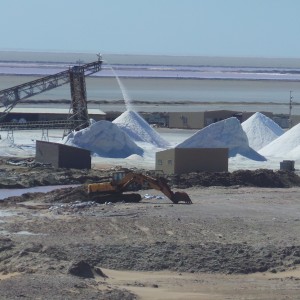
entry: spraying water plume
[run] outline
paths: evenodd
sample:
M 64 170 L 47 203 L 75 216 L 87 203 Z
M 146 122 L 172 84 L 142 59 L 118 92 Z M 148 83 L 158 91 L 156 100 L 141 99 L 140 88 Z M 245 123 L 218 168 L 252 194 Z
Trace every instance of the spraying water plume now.
M 112 65 L 107 62 L 107 60 L 104 61 L 108 64 L 108 65 L 113 73 L 117 81 L 119 86 L 122 93 L 124 102 L 125 102 L 126 110 L 133 110 L 133 109 L 130 96 L 129 95 L 126 88 L 119 77 L 116 72 L 113 68 Z

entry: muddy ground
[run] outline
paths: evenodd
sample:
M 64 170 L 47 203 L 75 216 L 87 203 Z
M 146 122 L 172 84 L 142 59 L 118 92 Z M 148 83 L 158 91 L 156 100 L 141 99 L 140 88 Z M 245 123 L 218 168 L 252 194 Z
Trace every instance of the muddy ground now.
M 145 198 L 139 203 L 112 203 L 100 204 L 89 200 L 85 191 L 87 182 L 106 181 L 111 175 L 112 169 L 76 170 L 56 170 L 46 166 L 40 166 L 29 160 L 24 161 L 2 159 L 0 170 L 1 188 L 64 184 L 82 184 L 76 188 L 68 188 L 44 194 L 26 194 L 21 197 L 14 197 L 0 201 L 0 283 L 1 299 L 207 299 L 300 299 L 300 178 L 294 173 L 265 170 L 249 171 L 239 171 L 232 173 L 202 173 L 168 177 L 169 184 L 174 191 L 183 190 L 188 193 L 193 201 L 192 205 L 174 204 L 167 198 Z M 159 191 L 147 190 L 139 193 L 163 196 Z
M 49 166 L 36 163 L 34 159 L 10 158 L 0 158 L 0 188 L 25 188 L 38 186 L 55 185 L 82 184 L 86 184 L 94 182 L 101 182 L 110 180 L 113 172 L 120 170 L 124 170 L 121 166 L 109 168 L 101 168 L 101 166 L 95 166 L 92 170 L 61 169 L 56 169 Z M 300 178 L 297 172 L 276 171 L 264 169 L 253 170 L 255 171 L 245 170 L 240 170 L 232 172 L 224 172 L 216 173 L 210 172 L 188 173 L 190 174 L 164 176 L 167 179 L 170 186 L 180 188 L 199 187 L 222 186 L 228 187 L 232 186 L 267 187 L 275 187 L 284 188 L 296 186 L 300 186 Z M 163 176 L 162 174 L 155 174 L 154 171 L 148 170 L 131 169 L 131 170 L 153 176 Z

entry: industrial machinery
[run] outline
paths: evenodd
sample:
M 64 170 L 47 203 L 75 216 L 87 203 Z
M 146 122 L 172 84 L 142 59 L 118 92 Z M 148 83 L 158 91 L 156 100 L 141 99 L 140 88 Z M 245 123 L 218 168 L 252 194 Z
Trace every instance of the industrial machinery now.
M 150 188 L 161 191 L 165 195 L 174 203 L 176 204 L 180 202 L 183 202 L 187 204 L 192 204 L 191 200 L 187 193 L 183 192 L 173 192 L 168 185 L 166 179 L 162 177 L 155 178 L 150 176 L 139 173 L 122 171 L 114 172 L 112 180 L 108 182 L 94 183 L 88 185 L 88 193 L 91 199 L 98 202 L 103 202 L 104 197 L 106 201 L 115 202 L 119 201 L 132 202 L 139 202 L 141 199 L 141 195 L 134 193 L 124 194 L 124 192 L 132 191 L 136 191 L 142 189 Z
M 89 126 L 89 121 L 87 105 L 87 98 L 86 91 L 85 76 L 93 74 L 101 70 L 102 60 L 100 55 L 98 55 L 98 61 L 92 62 L 87 64 L 71 66 L 68 70 L 32 81 L 0 91 L 0 108 L 4 107 L 3 113 L 0 116 L 0 120 L 4 118 L 10 111 L 13 107 L 23 100 L 58 87 L 70 82 L 71 99 L 70 116 L 68 121 L 69 127 L 69 131 L 74 130 L 79 130 Z

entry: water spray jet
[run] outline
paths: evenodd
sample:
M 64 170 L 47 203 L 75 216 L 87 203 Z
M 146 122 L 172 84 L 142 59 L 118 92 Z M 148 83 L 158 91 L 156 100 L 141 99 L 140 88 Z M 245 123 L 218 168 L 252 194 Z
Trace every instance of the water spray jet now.
M 132 106 L 131 99 L 126 88 L 119 77 L 114 69 L 111 64 L 108 63 L 107 60 L 104 60 L 107 64 L 113 73 L 117 81 L 121 91 L 125 105 L 126 109 L 127 110 L 131 111 L 134 110 Z

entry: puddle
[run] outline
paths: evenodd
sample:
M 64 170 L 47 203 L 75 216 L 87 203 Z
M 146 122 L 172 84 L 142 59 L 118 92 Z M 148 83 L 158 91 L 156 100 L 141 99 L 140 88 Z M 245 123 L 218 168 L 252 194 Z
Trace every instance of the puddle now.
M 70 187 L 75 187 L 79 185 L 59 185 L 57 186 L 44 186 L 28 188 L 20 189 L 0 189 L 0 200 L 2 200 L 9 197 L 16 196 L 20 196 L 26 193 L 33 193 L 40 192 L 44 193 L 49 192 L 53 190 Z M 1 211 L 0 213 L 1 215 Z
M 25 231 L 20 231 L 13 234 L 18 235 L 48 235 L 46 234 L 36 233 Z
M 6 236 L 10 234 L 8 231 L 4 230 L 0 230 L 0 235 L 6 235 Z
M 18 213 L 14 212 L 7 210 L 0 210 L 0 217 L 8 217 L 18 215 L 16 214 Z M 3 220 L 0 221 L 2 224 L 3 222 Z
M 36 233 L 25 231 L 21 231 L 13 233 L 10 232 L 6 230 L 0 230 L 0 235 L 33 235 L 31 236 L 36 235 L 37 237 L 37 235 L 41 236 L 42 235 L 48 235 L 46 234 L 40 233 Z

